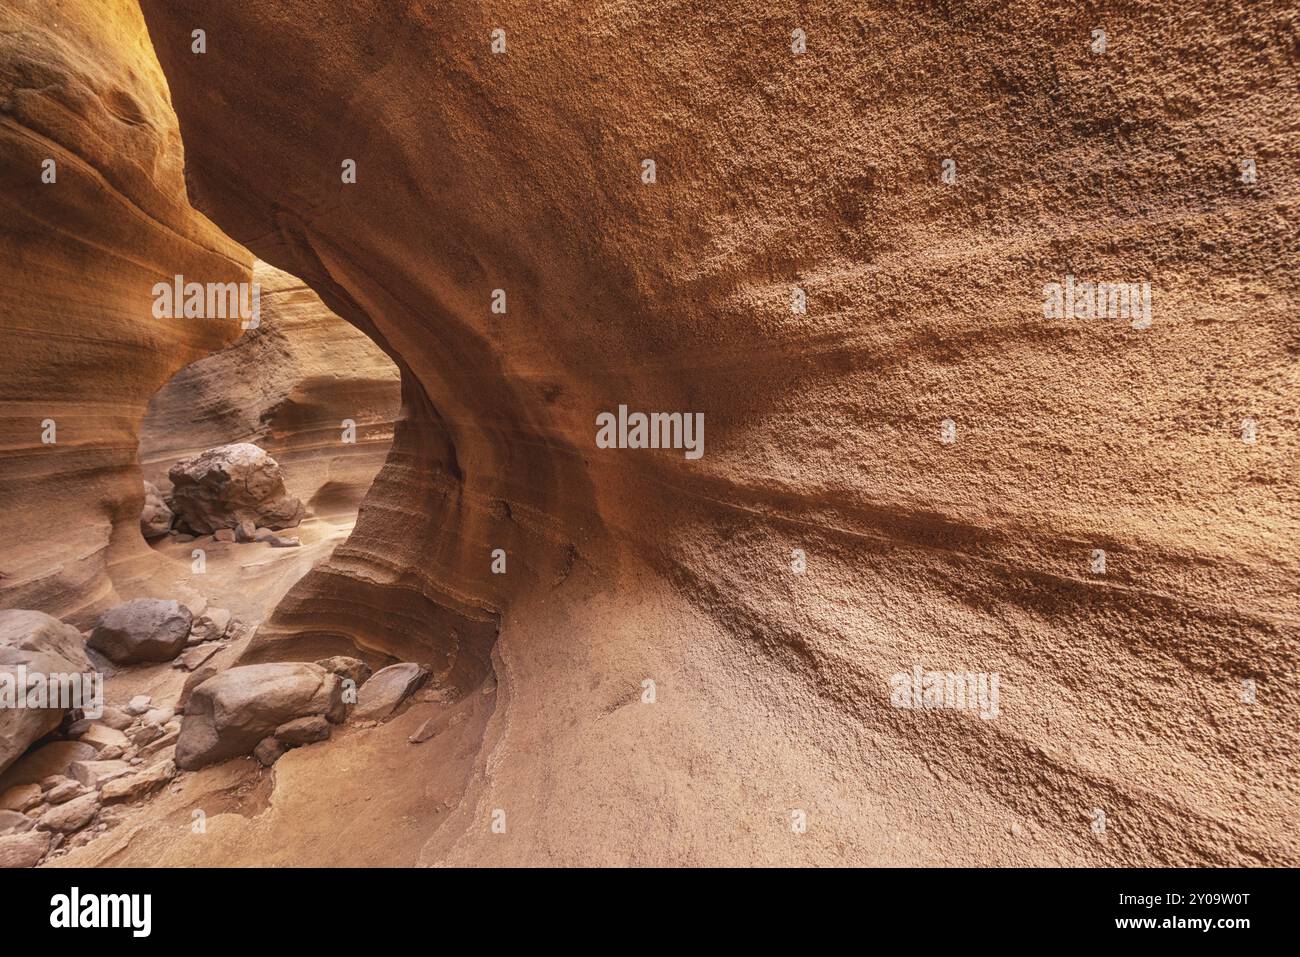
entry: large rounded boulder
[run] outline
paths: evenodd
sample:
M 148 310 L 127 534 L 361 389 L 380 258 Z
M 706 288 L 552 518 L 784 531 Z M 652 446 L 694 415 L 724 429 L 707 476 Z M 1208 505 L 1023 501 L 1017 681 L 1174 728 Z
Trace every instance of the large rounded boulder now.
M 304 507 L 300 500 L 288 495 L 279 463 L 264 450 L 250 443 L 237 443 L 210 449 L 195 457 L 181 461 L 169 470 L 169 478 L 173 484 L 172 507 L 181 520 L 196 534 L 210 534 L 221 528 L 235 528 L 246 522 L 255 527 L 278 529 L 297 525 L 303 519 Z
M 132 664 L 171 661 L 186 647 L 192 621 L 191 611 L 176 600 L 146 599 L 133 600 L 117 606 L 102 615 L 87 644 L 118 664 Z
M 189 698 L 176 747 L 175 762 L 180 769 L 191 770 L 231 758 L 251 754 L 262 739 L 272 735 L 277 728 L 297 718 L 319 715 L 337 723 L 345 717 L 341 679 L 318 665 L 301 662 L 257 664 L 232 668 L 221 672 L 194 688 Z

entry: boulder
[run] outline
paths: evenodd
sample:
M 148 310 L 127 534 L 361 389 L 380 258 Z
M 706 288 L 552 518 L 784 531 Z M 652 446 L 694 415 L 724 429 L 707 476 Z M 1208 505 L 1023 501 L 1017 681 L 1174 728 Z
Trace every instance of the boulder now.
M 210 534 L 221 528 L 236 528 L 248 522 L 249 541 L 256 526 L 278 529 L 297 525 L 303 519 L 304 509 L 301 500 L 288 496 L 279 464 L 260 447 L 248 443 L 238 443 L 214 448 L 178 463 L 169 470 L 169 478 L 173 484 L 172 503 L 176 512 L 192 530 L 200 534 Z
M 13 787 L 0 794 L 0 810 L 23 812 L 41 803 L 43 799 L 43 792 L 39 785 L 32 783 Z
M 344 713 L 341 679 L 316 665 L 305 663 L 268 663 L 232 668 L 221 672 L 194 688 L 187 703 L 176 751 L 176 762 L 181 769 L 190 770 L 230 758 L 248 754 L 278 727 L 298 717 L 322 715 L 333 721 L 342 720 Z
M 78 741 L 54 741 L 43 745 L 22 756 L 0 776 L 0 794 L 17 785 L 37 783 L 52 775 L 69 775 L 71 763 L 78 761 L 92 759 L 97 755 L 94 748 Z
M 33 830 L 25 833 L 0 836 L 0 869 L 35 867 L 50 849 L 51 835 L 46 832 Z
M 140 799 L 161 789 L 176 775 L 177 769 L 172 760 L 163 760 L 141 771 L 115 779 L 105 784 L 100 796 L 105 804 Z
M 78 830 L 90 822 L 99 809 L 101 799 L 97 793 L 91 792 L 64 804 L 53 807 L 39 818 L 36 826 L 41 830 L 68 833 Z
M 97 789 L 112 779 L 130 773 L 132 769 L 130 764 L 122 760 L 75 761 L 69 768 L 72 777 L 88 788 Z
M 101 652 L 115 663 L 126 664 L 169 661 L 182 651 L 188 638 L 192 621 L 191 611 L 177 601 L 145 598 L 132 600 L 111 609 L 101 617 L 88 642 L 90 647 Z
M 353 657 L 345 656 L 335 656 L 315 662 L 320 666 L 344 679 L 352 680 L 358 688 L 372 675 L 373 671 L 364 661 Z
M 81 672 L 90 672 L 94 670 L 85 653 L 86 642 L 76 628 L 39 611 L 23 610 L 0 610 L 0 649 L 11 649 L 54 654 L 68 661 L 72 666 L 69 670 Z
M 126 734 L 101 723 L 96 722 L 90 724 L 83 734 L 79 735 L 79 740 L 94 747 L 97 752 L 101 752 L 106 748 L 112 746 L 118 746 L 125 749 L 129 743 Z
M 196 668 L 187 677 L 177 701 L 176 710 L 183 714 L 186 709 L 189 699 L 194 689 L 218 673 L 219 669 L 212 665 L 206 664 Z
M 26 815 L 17 811 L 9 810 L 0 810 L 0 836 L 11 834 L 24 833 L 31 830 L 35 825 L 35 821 Z
M 145 499 L 140 521 L 142 534 L 148 540 L 162 537 L 170 531 L 174 520 L 174 515 L 156 486 L 145 480 L 144 485 Z
M 278 727 L 275 732 L 275 738 L 289 748 L 295 747 L 326 740 L 330 737 L 331 729 L 329 722 L 322 716 L 317 715 L 295 719 Z
M 235 531 L 230 528 L 222 528 L 215 531 L 214 535 L 215 541 L 232 543 L 236 541 Z
M 284 754 L 287 749 L 283 743 L 273 736 L 268 736 L 260 741 L 253 751 L 253 756 L 265 767 L 270 767 Z
M 362 685 L 358 693 L 354 716 L 360 720 L 383 720 L 389 716 L 414 692 L 426 681 L 430 673 L 418 664 L 407 662 L 386 667 L 377 672 Z
M 152 700 L 150 696 L 146 695 L 137 695 L 130 700 L 125 710 L 129 715 L 137 717 L 146 713 L 152 708 Z
M 68 710 L 55 707 L 18 707 L 18 701 L 28 702 L 28 691 L 42 681 L 41 676 L 60 674 L 86 674 L 93 670 L 85 653 L 85 643 L 77 629 L 41 612 L 26 610 L 0 610 L 0 773 L 18 760 L 31 745 L 61 725 Z M 48 685 L 41 685 L 43 695 L 48 691 Z

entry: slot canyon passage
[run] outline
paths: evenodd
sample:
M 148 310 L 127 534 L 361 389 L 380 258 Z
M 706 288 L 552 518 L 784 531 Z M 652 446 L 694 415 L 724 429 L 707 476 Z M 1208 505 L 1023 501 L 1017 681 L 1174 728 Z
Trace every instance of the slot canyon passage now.
M 1067 3 L 524 3 L 133 0 L 0 0 L 0 325 L 0 607 L 45 612 L 89 636 L 106 610 L 136 598 L 227 608 L 239 622 L 211 661 L 215 681 L 239 668 L 348 656 L 372 670 L 418 663 L 430 680 L 384 720 L 337 722 L 329 739 L 290 750 L 269 766 L 244 755 L 177 773 L 145 798 L 102 807 L 97 823 L 45 857 L 45 864 L 481 865 L 486 864 L 1297 865 L 1298 444 L 1295 11 L 1289 4 L 1116 3 L 1086 13 Z M 305 511 L 295 548 L 169 534 L 149 545 L 140 534 L 143 479 L 161 486 L 175 462 L 236 441 L 270 452 Z M 1072 277 L 1152 284 L 1151 322 L 1044 317 L 1043 286 Z M 177 275 L 205 283 L 260 283 L 263 322 L 156 317 L 154 286 Z M 596 416 L 619 409 L 703 414 L 705 451 L 598 447 Z M 996 713 L 899 706 L 893 679 L 916 669 L 997 675 Z M 110 673 L 108 703 L 175 702 L 187 674 L 164 662 Z M 1093 19 L 1104 20 L 1111 49 L 1090 50 Z M 339 444 L 342 420 L 358 423 L 356 446 Z

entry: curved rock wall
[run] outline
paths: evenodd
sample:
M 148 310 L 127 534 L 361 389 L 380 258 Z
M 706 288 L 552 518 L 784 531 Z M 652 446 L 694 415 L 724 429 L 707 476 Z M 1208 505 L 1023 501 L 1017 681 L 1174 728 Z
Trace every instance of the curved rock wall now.
M 407 414 L 351 540 L 293 591 L 262 638 L 261 655 L 340 643 L 452 659 L 466 631 L 502 626 L 494 656 L 500 695 L 468 798 L 426 846 L 426 859 L 481 862 L 1294 863 L 1297 572 L 1294 276 L 1295 156 L 1285 148 L 1297 94 L 1287 4 L 1143 3 L 1086 15 L 1070 4 L 711 5 L 390 3 L 253 5 L 143 0 L 182 122 L 194 201 L 259 256 L 299 276 L 400 363 Z M 914 667 L 1001 675 L 998 718 L 891 707 L 891 678 Z M 706 454 L 596 448 L 595 416 L 618 408 L 704 413 Z M 1153 322 L 1044 318 L 1044 286 L 1069 279 L 1151 284 Z M 499 808 L 511 815 L 511 839 L 497 839 L 484 823 Z M 791 808 L 812 813 L 808 834 L 791 841 Z M 489 553 L 506 549 L 511 571 L 492 575 Z M 193 29 L 207 30 L 207 53 L 190 52 Z M 791 52 L 793 27 L 807 32 L 807 52 Z M 492 29 L 506 30 L 507 52 L 491 52 Z
M 138 528 L 143 493 L 136 453 L 139 424 L 151 396 L 177 369 L 236 337 L 239 323 L 226 319 L 155 319 L 153 285 L 179 274 L 200 283 L 247 281 L 252 258 L 188 205 L 185 192 L 183 151 L 167 88 L 134 0 L 73 0 L 54 8 L 38 0 L 13 0 L 0 7 L 0 330 L 6 346 L 0 362 L 0 607 L 37 609 L 85 626 L 115 598 L 108 570 L 116 563 L 146 550 Z

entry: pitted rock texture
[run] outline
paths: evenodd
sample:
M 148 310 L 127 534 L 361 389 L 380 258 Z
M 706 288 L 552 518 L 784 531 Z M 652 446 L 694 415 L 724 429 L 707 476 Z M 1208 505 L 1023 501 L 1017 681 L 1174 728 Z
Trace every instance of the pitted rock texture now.
M 406 414 L 349 542 L 298 584 L 259 635 L 253 655 L 320 657 L 362 647 L 468 677 L 496 626 L 497 705 L 466 800 L 424 848 L 426 863 L 1296 863 L 1297 788 L 1286 757 L 1296 751 L 1297 498 L 1294 335 L 1296 162 L 1287 134 L 1297 101 L 1287 4 L 1235 6 L 1162 2 L 1084 13 L 1076 5 L 816 4 L 795 9 L 724 2 L 689 11 L 617 2 L 439 6 L 366 0 L 340 11 L 306 0 L 260 5 L 143 0 L 182 124 L 194 201 L 260 257 L 297 275 L 399 361 Z M 1001 673 L 999 718 L 891 708 L 890 677 L 916 666 Z M 1042 288 L 1071 276 L 1153 283 L 1153 325 L 1043 318 Z M 618 407 L 704 413 L 707 455 L 595 448 L 595 417 Z M 508 798 L 513 840 L 493 842 L 480 822 Z M 225 41 L 194 58 L 188 32 L 198 20 Z M 818 825 L 791 842 L 785 814 L 806 807 Z M 1089 50 L 1098 17 L 1112 40 L 1104 57 Z M 510 52 L 492 55 L 488 33 L 504 24 Z M 808 52 L 791 53 L 792 26 L 807 31 Z M 1089 826 L 1098 807 L 1109 815 L 1105 841 Z M 510 556 L 506 575 L 488 569 L 495 548 Z M 1244 156 L 1264 174 L 1243 184 Z M 1262 440 L 1241 441 L 1249 417 Z
M 0 566 L 0 607 L 36 608 L 84 627 L 117 599 L 110 573 L 121 562 L 149 557 L 140 532 L 143 491 L 136 456 L 138 428 L 150 398 L 177 370 L 238 336 L 239 324 L 225 319 L 155 319 L 153 286 L 178 274 L 197 282 L 238 282 L 250 279 L 251 257 L 191 207 L 186 194 L 182 145 L 166 87 L 135 0 L 69 0 L 53 8 L 42 0 L 12 0 L 0 6 L 0 332 L 5 343 L 0 384 Z M 44 170 L 53 169 L 53 182 L 43 182 Z
M 287 493 L 280 464 L 264 450 L 250 443 L 234 443 L 207 450 L 195 457 L 183 460 L 170 468 L 168 476 L 172 484 L 171 500 L 173 509 L 188 528 L 199 534 L 210 534 L 221 528 L 238 528 L 246 523 L 278 529 L 294 526 L 303 519 L 304 507 L 301 501 Z

